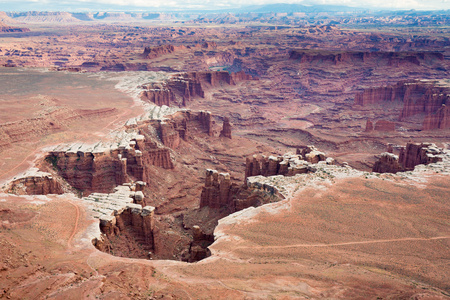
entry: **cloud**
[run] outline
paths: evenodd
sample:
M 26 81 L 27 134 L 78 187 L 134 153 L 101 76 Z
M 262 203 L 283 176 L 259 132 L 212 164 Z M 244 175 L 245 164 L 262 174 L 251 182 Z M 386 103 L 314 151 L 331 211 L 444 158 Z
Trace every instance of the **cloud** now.
M 377 8 L 382 9 L 386 8 L 393 9 L 449 9 L 450 0 L 278 0 L 246 0 L 244 4 L 242 0 L 169 0 L 165 1 L 157 0 L 74 0 L 70 1 L 66 0 L 0 0 L 0 9 L 7 7 L 13 11 L 15 7 L 19 10 L 29 10 L 36 9 L 47 10 L 44 8 L 53 9 L 62 9 L 65 7 L 82 7 L 103 8 L 105 11 L 112 7 L 117 8 L 123 7 L 123 10 L 137 8 L 162 8 L 179 10 L 191 8 L 212 9 L 227 7 L 237 7 L 278 3 L 301 4 L 343 5 L 357 7 Z

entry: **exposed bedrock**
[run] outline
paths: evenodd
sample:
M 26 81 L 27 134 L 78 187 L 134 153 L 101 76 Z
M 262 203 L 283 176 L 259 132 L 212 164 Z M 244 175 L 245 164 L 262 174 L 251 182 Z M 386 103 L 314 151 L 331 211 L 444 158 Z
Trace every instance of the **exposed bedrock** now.
M 372 121 L 368 120 L 366 122 L 365 132 L 376 131 L 395 131 L 396 127 L 396 126 L 395 122 L 388 121 L 386 120 L 379 120 L 375 122 L 375 125 Z
M 64 191 L 60 183 L 49 173 L 38 171 L 38 168 L 32 168 L 23 174 L 18 176 L 4 187 L 5 191 L 19 195 L 36 195 L 59 194 L 63 194 Z
M 426 116 L 423 123 L 423 130 L 445 129 L 450 128 L 450 110 L 448 105 L 442 104 L 441 108 L 440 108 L 435 112 L 437 113 L 432 113 Z M 448 104 L 450 101 L 445 102 Z
M 91 210 L 95 212 L 94 217 L 98 218 L 100 230 L 102 235 L 100 237 L 94 238 L 93 243 L 99 250 L 118 256 L 140 258 L 150 258 L 155 252 L 155 239 L 154 235 L 155 229 L 154 207 L 150 206 L 145 206 L 145 201 L 141 191 L 137 191 L 139 185 L 129 184 L 116 187 L 114 193 L 109 194 L 95 193 L 82 199 L 88 203 Z
M 70 185 L 86 195 L 92 192 L 109 192 L 115 187 L 131 180 L 136 181 L 142 180 L 147 181 L 145 170 L 145 166 L 155 166 L 170 169 L 174 167 L 170 157 L 170 149 L 158 147 L 157 144 L 150 139 L 145 137 L 145 130 L 141 130 L 142 134 L 137 135 L 128 142 L 128 145 L 102 147 L 102 145 L 96 145 L 79 149 L 74 146 L 71 147 L 75 149 L 50 151 L 45 159 L 47 163 L 51 164 L 58 174 L 66 180 Z
M 222 137 L 225 137 L 231 139 L 232 137 L 232 125 L 231 125 L 228 117 L 224 117 L 223 122 L 223 127 L 220 133 L 221 138 Z
M 412 171 L 417 165 L 434 163 L 442 161 L 442 157 L 443 151 L 431 143 L 407 143 L 406 147 L 401 147 L 398 155 L 388 152 L 383 153 L 373 167 L 372 171 L 380 173 L 395 173 L 403 171 Z
M 231 73 L 224 71 L 206 71 L 204 72 L 199 72 L 179 73 L 172 76 L 168 81 L 152 83 L 142 86 L 144 90 L 141 94 L 141 99 L 160 105 L 165 105 L 186 106 L 189 101 L 196 97 L 205 98 L 205 92 L 211 87 L 218 87 L 222 85 L 234 85 L 239 82 L 246 80 L 255 80 L 252 76 L 247 74 L 243 71 L 235 73 Z
M 423 125 L 423 130 L 442 129 L 450 128 L 448 104 L 450 103 L 450 88 L 446 85 L 441 85 L 436 81 L 415 81 L 403 81 L 391 86 L 377 87 L 367 89 L 355 95 L 355 105 L 368 106 L 376 104 L 381 104 L 385 102 L 393 102 L 402 103 L 403 107 L 399 115 L 399 121 L 415 115 L 422 114 L 426 115 Z
M 327 61 L 337 65 L 342 63 L 361 64 L 372 62 L 378 62 L 381 64 L 391 66 L 395 66 L 406 63 L 420 65 L 422 60 L 444 60 L 444 55 L 440 52 L 396 52 L 374 51 L 356 51 L 322 50 L 299 49 L 297 50 L 290 50 L 289 55 L 290 59 L 298 60 L 302 63 L 309 63 L 318 61 L 322 62 Z
M 183 46 L 176 46 L 168 44 L 169 45 L 163 45 L 152 47 L 145 47 L 144 51 L 142 54 L 143 57 L 149 59 L 157 58 L 158 57 L 167 54 L 169 54 L 175 51 L 180 50 L 186 48 Z
M 208 111 L 199 111 L 183 110 L 175 113 L 168 118 L 161 120 L 153 121 L 153 125 L 157 130 L 159 138 L 164 145 L 172 149 L 176 149 L 179 145 L 181 140 L 187 141 L 195 136 L 201 134 L 205 134 L 209 136 L 218 136 L 218 130 L 213 115 Z M 220 136 L 231 138 L 231 125 L 229 122 L 228 118 L 225 117 L 223 122 L 222 129 L 220 132 Z
M 313 171 L 311 165 L 327 159 L 324 153 L 320 152 L 313 146 L 305 146 L 307 147 L 297 148 L 297 155 L 288 154 L 281 156 L 259 156 L 255 155 L 246 159 L 246 166 L 245 177 L 258 176 L 258 175 L 267 176 L 281 175 L 292 176 L 296 174 L 307 173 Z M 328 161 L 332 163 L 331 157 Z

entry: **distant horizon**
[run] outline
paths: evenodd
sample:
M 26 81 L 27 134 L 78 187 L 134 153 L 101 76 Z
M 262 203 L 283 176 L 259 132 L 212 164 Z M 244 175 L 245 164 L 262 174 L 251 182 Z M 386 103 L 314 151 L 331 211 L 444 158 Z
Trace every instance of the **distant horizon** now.
M 161 6 L 161 1 L 157 0 L 78 0 L 68 1 L 46 0 L 0 0 L 0 11 L 13 12 L 43 11 L 62 12 L 171 12 L 175 13 L 188 12 L 213 12 L 217 11 L 224 12 L 239 12 L 243 10 L 271 5 L 287 5 L 345 7 L 356 9 L 373 10 L 377 11 L 386 10 L 396 11 L 415 10 L 422 11 L 445 10 L 450 10 L 450 0 L 432 0 L 428 1 L 412 0 L 366 0 L 362 1 L 352 0 L 320 0 L 316 1 L 310 0 L 279 1 L 267 0 L 248 0 L 243 6 L 239 0 L 186 0 L 182 1 L 178 0 L 168 0 Z

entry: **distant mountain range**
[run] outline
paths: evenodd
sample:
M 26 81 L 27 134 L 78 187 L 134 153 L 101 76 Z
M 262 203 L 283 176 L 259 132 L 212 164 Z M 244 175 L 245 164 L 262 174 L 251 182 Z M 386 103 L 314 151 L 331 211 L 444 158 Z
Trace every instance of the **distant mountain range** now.
M 34 2 L 24 1 L 13 1 L 4 3 L 0 2 L 0 11 L 15 12 L 43 11 L 86 12 L 96 12 L 100 11 L 115 12 L 162 12 L 185 13 L 223 13 L 227 12 L 232 13 L 267 13 L 271 12 L 276 13 L 290 13 L 301 12 L 305 13 L 336 12 L 354 12 L 374 9 L 336 5 L 308 5 L 280 3 L 274 4 L 246 6 L 237 8 L 219 9 L 203 10 L 195 9 L 160 7 L 143 7 L 127 5 L 126 6 L 120 5 L 81 2 L 53 1 L 38 1 Z

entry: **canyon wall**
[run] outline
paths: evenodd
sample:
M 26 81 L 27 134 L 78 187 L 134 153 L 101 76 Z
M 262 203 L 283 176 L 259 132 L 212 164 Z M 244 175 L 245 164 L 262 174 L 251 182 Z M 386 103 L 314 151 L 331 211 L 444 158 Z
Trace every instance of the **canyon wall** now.
M 288 176 L 293 176 L 297 174 L 307 173 L 312 171 L 311 164 L 314 164 L 326 160 L 325 154 L 319 151 L 313 146 L 305 146 L 307 147 L 297 148 L 297 155 L 287 154 L 283 156 L 259 156 L 255 155 L 252 157 L 247 157 L 246 161 L 245 178 L 258 175 L 267 176 L 281 175 Z M 329 162 L 331 162 L 330 158 Z
M 377 87 L 367 89 L 355 95 L 355 105 L 368 106 L 385 102 L 395 102 L 402 103 L 403 107 L 399 115 L 399 120 L 402 121 L 409 117 L 421 114 L 425 115 L 425 119 L 423 122 L 423 130 L 443 129 L 450 128 L 449 113 L 447 106 L 450 102 L 450 87 L 445 85 L 441 85 L 436 81 L 415 81 L 403 81 L 391 86 Z
M 414 170 L 415 166 L 422 164 L 428 164 L 442 161 L 442 150 L 431 143 L 407 143 L 406 147 L 401 147 L 398 156 L 392 153 L 386 152 L 381 155 L 379 159 L 374 165 L 372 171 L 380 173 L 395 173 L 403 171 L 409 171 Z
M 140 134 L 136 135 L 125 144 L 117 146 L 110 145 L 105 148 L 101 143 L 90 147 L 83 145 L 74 145 L 69 149 L 50 151 L 46 156 L 45 161 L 54 167 L 57 173 L 62 177 L 73 187 L 78 190 L 83 194 L 88 194 L 91 192 L 109 192 L 115 187 L 124 183 L 132 181 L 143 181 L 148 182 L 149 178 L 145 171 L 145 166 L 155 166 L 167 169 L 173 168 L 173 164 L 170 156 L 170 149 L 160 147 L 153 141 L 144 128 L 140 130 Z
M 2 188 L 5 192 L 12 193 L 18 195 L 36 195 L 59 194 L 63 194 L 64 190 L 59 182 L 49 173 L 39 171 L 37 168 L 32 168 L 23 174 L 16 177 L 11 181 L 4 187 Z
M 390 66 L 396 66 L 407 63 L 411 64 L 420 65 L 422 60 L 444 60 L 444 55 L 440 52 L 399 52 L 373 51 L 345 51 L 300 49 L 296 50 L 292 50 L 288 53 L 290 59 L 298 60 L 302 63 L 322 62 L 325 61 L 338 65 L 343 63 L 350 64 L 379 63 Z
M 158 105 L 165 105 L 186 106 L 189 101 L 196 97 L 204 98 L 206 90 L 212 87 L 218 87 L 222 85 L 234 85 L 239 82 L 246 80 L 255 80 L 252 76 L 243 72 L 231 73 L 224 71 L 206 71 L 200 72 L 179 73 L 174 75 L 168 80 L 164 82 L 149 83 L 149 84 L 141 86 L 144 90 L 141 94 L 141 100 L 152 102 Z

